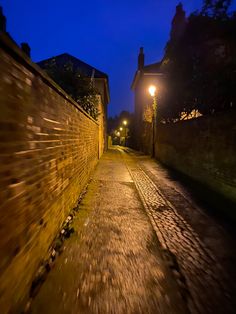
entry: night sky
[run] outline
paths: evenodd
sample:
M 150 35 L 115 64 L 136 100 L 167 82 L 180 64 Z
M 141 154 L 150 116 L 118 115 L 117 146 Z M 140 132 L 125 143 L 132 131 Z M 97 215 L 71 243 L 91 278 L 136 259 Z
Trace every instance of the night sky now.
M 178 0 L 49 0 L 0 0 L 0 4 L 3 8 L 4 14 L 7 18 L 7 30 L 18 43 L 28 42 L 31 47 L 31 56 L 35 62 L 66 52 L 71 54 L 109 75 L 111 99 L 109 106 L 109 115 L 119 114 L 121 110 L 133 111 L 133 97 L 130 87 L 137 65 L 137 58 L 140 45 L 144 47 L 146 64 L 158 61 L 162 58 L 164 46 L 169 37 L 170 27 Z M 183 4 L 187 14 L 201 8 L 202 0 L 183 0 Z M 232 8 L 236 8 L 235 1 Z

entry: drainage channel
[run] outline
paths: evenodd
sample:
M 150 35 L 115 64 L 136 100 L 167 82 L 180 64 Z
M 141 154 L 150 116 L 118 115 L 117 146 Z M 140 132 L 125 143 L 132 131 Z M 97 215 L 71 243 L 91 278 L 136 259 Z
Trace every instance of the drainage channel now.
M 177 212 L 174 207 L 174 201 L 170 202 L 161 192 L 158 188 L 138 164 L 137 160 L 135 160 L 135 156 L 131 156 L 122 150 L 120 150 L 123 159 L 128 169 L 156 233 L 166 258 L 181 289 L 183 298 L 186 300 L 189 309 L 191 313 L 233 313 L 234 311 L 231 305 L 230 298 L 230 293 L 227 286 L 227 278 L 225 278 L 223 269 L 211 253 L 200 240 L 198 236 L 191 227 Z

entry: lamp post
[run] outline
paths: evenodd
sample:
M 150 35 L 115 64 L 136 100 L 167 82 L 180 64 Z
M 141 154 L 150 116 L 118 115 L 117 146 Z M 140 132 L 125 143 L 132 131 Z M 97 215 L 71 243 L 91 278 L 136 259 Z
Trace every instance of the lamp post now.
M 122 133 L 123 130 L 123 127 L 120 127 L 119 129 L 122 136 L 123 131 Z M 121 135 L 121 142 L 123 146 L 124 144 L 122 138 L 123 138 Z
M 126 148 L 126 144 L 127 130 L 127 120 L 125 120 L 123 121 L 124 127 L 125 141 L 125 145 L 124 145 Z
M 152 85 L 149 88 L 149 92 L 153 99 L 153 108 L 152 125 L 152 157 L 156 158 L 155 157 L 155 142 L 156 126 L 157 108 L 156 90 L 156 86 Z

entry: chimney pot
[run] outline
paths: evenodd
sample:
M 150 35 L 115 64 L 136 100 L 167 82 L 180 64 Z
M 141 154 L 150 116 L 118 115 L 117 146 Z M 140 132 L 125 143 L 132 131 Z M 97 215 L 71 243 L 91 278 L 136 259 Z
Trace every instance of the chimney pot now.
M 2 7 L 0 5 L 0 32 L 3 31 L 1 32 L 6 32 L 6 17 L 4 16 Z
M 138 70 L 142 70 L 144 66 L 144 51 L 143 47 L 140 47 L 140 50 L 138 58 Z
M 27 44 L 29 43 L 24 43 L 26 42 L 22 43 L 21 44 L 21 48 L 24 53 L 29 57 L 30 57 L 31 53 L 31 49 L 29 45 Z

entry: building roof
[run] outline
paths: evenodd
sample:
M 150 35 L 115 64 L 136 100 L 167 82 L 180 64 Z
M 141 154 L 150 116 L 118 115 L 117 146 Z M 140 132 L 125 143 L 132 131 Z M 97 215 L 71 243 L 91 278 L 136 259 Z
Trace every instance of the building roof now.
M 162 62 L 158 62 L 144 66 L 141 70 L 137 70 L 134 77 L 131 87 L 132 91 L 133 90 L 135 89 L 137 84 L 139 80 L 142 76 L 159 76 L 163 74 L 161 70 L 161 68 Z
M 105 87 L 106 101 L 108 104 L 110 100 L 109 90 L 108 75 L 105 73 L 84 62 L 77 58 L 67 53 L 64 53 L 47 59 L 39 62 L 36 64 L 39 66 L 44 70 L 48 69 L 51 65 L 51 63 L 55 63 L 55 65 L 59 68 L 63 68 L 65 64 L 69 63 L 72 65 L 73 71 L 77 71 L 81 73 L 84 77 L 99 79 L 104 80 Z
M 157 62 L 149 65 L 144 66 L 143 71 L 143 72 L 148 73 L 154 73 L 161 72 L 160 68 L 162 63 L 161 62 Z
M 55 62 L 57 67 L 63 67 L 66 63 L 70 62 L 72 64 L 74 72 L 75 71 L 79 70 L 78 71 L 86 77 L 90 77 L 94 76 L 94 78 L 101 78 L 108 79 L 108 75 L 104 73 L 90 65 L 71 55 L 67 53 L 63 53 L 63 54 L 44 60 L 41 61 L 37 63 L 42 69 L 47 69 L 51 62 Z

